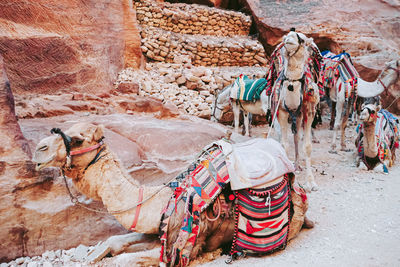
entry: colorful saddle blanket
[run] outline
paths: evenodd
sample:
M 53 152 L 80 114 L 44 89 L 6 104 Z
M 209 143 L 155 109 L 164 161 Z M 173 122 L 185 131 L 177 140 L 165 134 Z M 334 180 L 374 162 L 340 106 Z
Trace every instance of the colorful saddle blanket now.
M 230 97 L 233 99 L 248 101 L 255 101 L 260 99 L 260 96 L 265 87 L 267 83 L 266 79 L 264 78 L 254 80 L 250 79 L 245 75 L 240 75 L 234 82 L 231 89 Z
M 340 78 L 343 83 L 355 83 L 357 78 L 360 77 L 359 74 L 352 63 L 350 55 L 346 52 L 336 55 L 329 51 L 322 52 L 324 58 L 324 62 L 323 67 L 321 71 L 321 75 L 322 83 L 324 87 L 330 87 Z
M 160 226 L 160 237 L 162 245 L 160 261 L 166 263 L 170 262 L 174 265 L 179 265 L 184 266 L 188 264 L 190 255 L 199 232 L 199 215 L 203 211 L 212 203 L 229 181 L 228 171 L 226 165 L 225 156 L 219 147 L 214 145 L 203 150 L 197 161 L 191 164 L 189 169 L 178 175 L 177 180 L 169 185 L 175 187 L 175 191 L 162 215 Z M 168 226 L 170 217 L 176 210 L 179 201 L 184 202 L 185 210 L 180 232 L 171 249 L 167 253 Z
M 236 229 L 231 251 L 232 255 L 239 252 L 252 255 L 258 255 L 271 253 L 279 249 L 284 249 L 288 238 L 290 214 L 290 191 L 287 177 L 277 185 L 263 189 L 244 189 L 235 192 L 238 200 L 235 211 L 236 215 Z

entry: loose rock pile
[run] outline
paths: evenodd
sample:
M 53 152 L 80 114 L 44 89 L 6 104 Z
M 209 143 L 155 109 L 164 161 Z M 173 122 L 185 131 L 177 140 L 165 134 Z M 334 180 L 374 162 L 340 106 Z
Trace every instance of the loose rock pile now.
M 246 37 L 237 36 L 234 38 L 211 36 L 180 34 L 152 27 L 142 28 L 141 34 L 142 52 L 149 58 L 157 61 L 166 62 L 177 62 L 176 58 L 180 55 L 187 55 L 190 59 L 193 65 L 198 66 L 267 66 L 267 60 L 263 46 L 256 40 Z
M 14 260 L 8 263 L 4 263 L 0 264 L 0 267 L 14 267 L 18 266 L 31 267 L 46 267 L 69 266 L 82 266 L 82 262 L 79 261 L 82 259 L 78 259 L 75 254 L 76 248 L 71 248 L 73 249 L 67 250 L 47 251 L 40 256 L 28 257 L 21 257 Z
M 119 75 L 117 85 L 121 83 L 128 82 L 138 83 L 140 88 L 139 95 L 152 96 L 166 102 L 170 102 L 177 106 L 180 110 L 183 110 L 190 114 L 204 118 L 209 118 L 211 114 L 211 106 L 214 100 L 214 92 L 218 89 L 222 89 L 233 82 L 242 73 L 251 77 L 260 78 L 266 75 L 266 67 L 217 67 L 213 68 L 199 67 L 193 67 L 190 63 L 182 64 L 158 63 L 148 63 L 145 70 L 124 69 Z
M 137 14 L 137 18 L 140 24 L 144 26 L 158 27 L 170 31 L 177 33 L 188 34 L 227 36 L 248 35 L 251 24 L 251 18 L 244 14 L 238 12 L 221 10 L 222 9 L 211 8 L 199 5 L 176 4 L 164 3 L 158 3 L 154 1 L 136 0 L 134 2 Z

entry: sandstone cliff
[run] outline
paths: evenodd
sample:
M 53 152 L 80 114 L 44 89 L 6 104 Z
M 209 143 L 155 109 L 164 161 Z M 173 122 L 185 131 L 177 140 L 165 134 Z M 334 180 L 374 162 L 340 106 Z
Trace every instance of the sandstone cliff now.
M 135 15 L 131 1 L 126 0 L 114 1 L 46 1 L 42 0 L 36 1 L 16 0 L 18 1 L 0 1 L 0 54 L 3 54 L 6 68 L 15 94 L 21 94 L 50 93 L 75 91 L 94 92 L 108 91 L 115 79 L 118 72 L 124 67 L 138 67 L 141 59 L 140 44 L 140 38 L 136 29 Z

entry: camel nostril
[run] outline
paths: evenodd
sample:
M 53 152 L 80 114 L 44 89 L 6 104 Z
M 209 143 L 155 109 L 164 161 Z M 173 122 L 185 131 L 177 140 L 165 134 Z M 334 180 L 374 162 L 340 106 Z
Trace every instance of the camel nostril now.
M 288 90 L 292 92 L 294 89 L 293 85 L 289 84 L 291 85 L 288 85 Z

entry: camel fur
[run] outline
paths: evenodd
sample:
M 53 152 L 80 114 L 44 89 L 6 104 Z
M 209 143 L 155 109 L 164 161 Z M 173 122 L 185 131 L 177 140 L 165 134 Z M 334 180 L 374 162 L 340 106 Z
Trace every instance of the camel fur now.
M 381 109 L 381 105 L 370 104 L 362 105 L 362 110 L 360 115 L 360 119 L 362 122 L 360 125 L 359 134 L 356 140 L 355 144 L 358 149 L 362 144 L 363 152 L 363 158 L 360 157 L 360 153 L 358 153 L 356 160 L 356 166 L 358 167 L 361 161 L 365 164 L 368 170 L 371 170 L 382 164 L 383 172 L 387 174 L 389 172 L 387 167 L 391 167 L 394 164 L 396 156 L 396 150 L 399 140 L 399 133 L 394 131 L 391 127 L 398 127 L 398 125 L 388 125 L 391 123 L 382 115 L 380 118 L 378 113 Z M 386 153 L 382 153 L 382 148 L 389 148 Z
M 335 120 L 333 129 L 333 133 L 330 153 L 337 153 L 336 149 L 337 147 L 337 136 L 339 129 L 341 133 L 340 144 L 342 151 L 350 151 L 346 149 L 345 138 L 345 130 L 347 126 L 348 119 L 351 106 L 347 101 L 345 94 L 348 86 L 352 86 L 348 83 L 344 83 L 341 79 L 337 79 L 337 81 L 329 91 L 329 96 L 332 101 L 336 103 L 335 108 Z M 357 96 L 364 98 L 371 98 L 379 95 L 386 89 L 397 82 L 399 78 L 400 68 L 400 60 L 393 60 L 386 63 L 385 67 L 374 82 L 367 82 L 360 78 L 357 78 Z M 338 88 L 344 88 L 341 90 Z
M 224 113 L 229 109 L 229 105 L 232 104 L 232 109 L 234 116 L 234 128 L 236 133 L 239 133 L 239 121 L 240 111 L 244 112 L 243 113 L 243 122 L 245 130 L 245 136 L 250 136 L 249 123 L 250 125 L 250 113 L 260 115 L 266 116 L 269 109 L 270 101 L 269 96 L 267 96 L 265 92 L 261 93 L 260 99 L 254 101 L 250 101 L 238 100 L 230 99 L 232 84 L 226 87 L 221 91 L 216 93 L 215 100 L 213 103 L 211 108 L 212 112 L 211 121 L 219 121 Z
M 128 230 L 131 226 L 136 213 L 135 203 L 138 203 L 139 187 L 143 187 L 143 202 L 135 230 L 137 233 L 152 234 L 158 234 L 161 214 L 174 191 L 167 186 L 147 186 L 141 185 L 130 177 L 122 166 L 120 162 L 105 143 L 100 147 L 93 151 L 71 156 L 71 166 L 66 165 L 67 151 L 62 136 L 54 134 L 41 140 L 37 145 L 33 158 L 37 170 L 49 167 L 57 167 L 62 169 L 66 176 L 70 177 L 78 190 L 83 194 L 92 199 L 101 201 L 109 212 L 114 215 L 120 224 Z M 223 244 L 232 241 L 235 225 L 233 216 L 224 217 L 212 222 L 205 218 L 205 213 L 209 213 L 209 217 L 212 217 L 212 205 L 200 215 L 200 232 L 190 256 L 190 260 L 194 259 L 202 252 L 215 250 Z M 85 123 L 77 123 L 64 132 L 70 139 L 71 151 L 75 151 L 95 145 L 104 137 L 104 127 Z M 307 200 L 303 203 L 298 195 L 292 191 L 291 196 L 294 202 L 294 215 L 290 225 L 289 239 L 294 238 L 304 224 L 308 228 L 312 227 L 312 222 L 306 219 L 305 215 L 308 205 Z M 173 248 L 172 244 L 179 232 L 184 212 L 184 207 L 180 205 L 171 217 L 168 229 L 168 249 Z M 129 247 L 121 244 L 124 240 L 133 244 L 137 244 L 142 239 L 131 235 L 131 237 L 118 239 L 118 244 L 114 250 L 116 254 Z M 100 158 L 94 164 L 88 165 L 99 152 Z
M 315 46 L 312 38 L 308 38 L 303 34 L 291 31 L 283 39 L 283 48 L 284 65 L 276 67 L 276 69 L 282 69 L 284 77 L 279 88 L 275 88 L 279 91 L 279 103 L 277 115 L 277 119 L 281 128 L 281 142 L 287 153 L 289 153 L 288 134 L 289 119 L 292 119 L 292 131 L 294 135 L 295 153 L 295 165 L 298 170 L 300 168 L 299 161 L 299 147 L 300 131 L 304 128 L 304 144 L 306 167 L 306 173 L 307 181 L 306 188 L 310 190 L 317 190 L 317 185 L 314 178 L 311 167 L 312 139 L 311 126 L 316 113 L 316 109 L 320 99 L 318 86 L 316 84 L 318 78 L 316 77 L 307 85 L 305 74 L 308 64 L 309 53 L 308 51 L 310 46 Z M 308 95 L 308 91 L 313 93 Z

